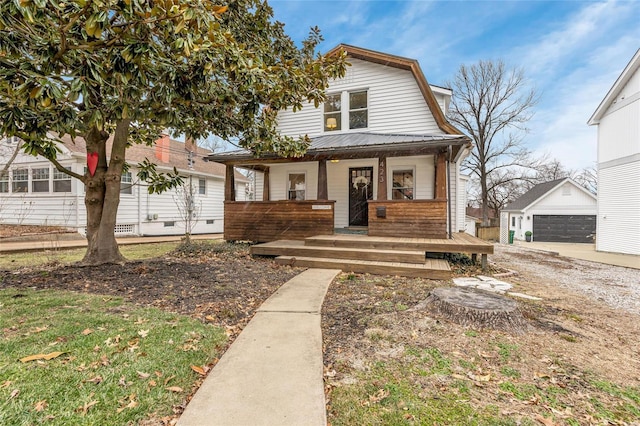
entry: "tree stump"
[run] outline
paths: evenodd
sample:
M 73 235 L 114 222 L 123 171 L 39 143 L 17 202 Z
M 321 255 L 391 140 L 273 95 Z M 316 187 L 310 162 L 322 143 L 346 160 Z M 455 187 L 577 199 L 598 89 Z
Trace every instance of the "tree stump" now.
M 518 308 L 517 303 L 513 300 L 497 294 L 475 289 L 474 288 L 437 288 L 432 291 L 425 301 L 425 306 L 430 310 L 460 325 L 479 328 L 488 328 L 517 333 L 523 333 L 527 331 L 528 325 Z

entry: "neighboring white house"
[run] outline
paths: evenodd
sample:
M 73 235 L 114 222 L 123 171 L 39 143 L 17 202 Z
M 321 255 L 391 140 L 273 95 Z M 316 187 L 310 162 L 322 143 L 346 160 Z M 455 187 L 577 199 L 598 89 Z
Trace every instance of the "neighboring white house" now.
M 185 147 L 185 143 L 169 139 L 169 135 L 163 135 L 153 146 L 135 145 L 127 149 L 127 158 L 130 168 L 122 177 L 120 201 L 115 231 L 117 235 L 176 235 L 185 233 L 186 207 L 186 185 L 191 182 L 193 189 L 192 219 L 194 224 L 191 233 L 219 233 L 223 231 L 223 210 L 225 167 L 221 164 L 203 161 L 202 157 L 211 152 L 194 146 L 192 155 Z M 20 154 L 11 165 L 8 175 L 0 179 L 0 224 L 46 225 L 67 227 L 84 235 L 86 226 L 86 211 L 84 203 L 84 186 L 82 182 L 56 170 L 45 158 Z M 146 158 L 156 164 L 158 171 L 168 171 L 176 167 L 187 182 L 184 187 L 159 194 L 148 195 L 146 184 L 136 181 L 136 164 Z M 57 158 L 62 165 L 79 174 L 86 174 L 86 151 L 84 139 L 77 137 L 74 142 L 66 135 Z M 236 192 L 239 199 L 244 197 L 247 178 L 236 172 Z M 4 146 L 3 153 L 10 152 L 15 145 L 22 142 L 15 138 L 5 139 L 0 142 Z M 0 157 L 0 166 L 7 160 Z
M 466 182 L 468 178 L 460 173 L 460 165 L 471 149 L 470 140 L 445 119 L 452 91 L 428 84 L 416 60 L 341 44 L 330 52 L 346 51 L 351 64 L 344 77 L 330 82 L 325 103 L 318 108 L 311 103 L 295 112 L 290 109 L 279 113 L 279 130 L 285 135 L 296 137 L 307 134 L 312 140 L 306 156 L 296 159 L 284 159 L 269 154 L 257 160 L 250 152 L 238 151 L 211 155 L 210 159 L 232 165 L 256 170 L 256 200 L 266 202 L 262 207 L 254 205 L 256 212 L 252 217 L 263 217 L 261 210 L 271 209 L 269 202 L 328 200 L 326 206 L 308 205 L 319 211 L 333 210 L 333 225 L 321 231 L 333 233 L 333 228 L 367 227 L 369 235 L 387 235 L 444 238 L 448 233 L 465 231 Z M 291 220 L 283 222 L 282 229 L 271 229 L 259 236 L 249 231 L 261 225 L 248 218 L 241 220 L 234 210 L 238 223 L 229 233 L 232 239 L 282 238 L 288 235 L 300 238 L 310 232 L 321 232 L 311 226 L 303 228 L 303 222 L 317 220 L 302 210 L 302 204 L 291 205 Z M 229 204 L 227 208 L 248 211 L 253 207 Z M 300 228 L 294 233 L 291 226 Z
M 514 239 L 525 240 L 527 231 L 532 232 L 532 240 L 542 242 L 562 242 L 585 243 L 592 243 L 596 229 L 596 196 L 570 178 L 564 178 L 536 185 L 527 192 L 501 210 L 501 226 L 502 230 L 514 231 Z M 501 243 L 508 243 L 508 232 L 501 232 Z
M 598 126 L 598 216 L 596 250 L 640 255 L 640 48 L 623 71 L 587 123 Z

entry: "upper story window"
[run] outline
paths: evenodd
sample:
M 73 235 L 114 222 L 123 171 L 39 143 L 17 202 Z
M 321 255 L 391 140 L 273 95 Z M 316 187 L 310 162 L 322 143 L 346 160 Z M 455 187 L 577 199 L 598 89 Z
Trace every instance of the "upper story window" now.
M 202 178 L 199 178 L 198 183 L 198 193 L 202 195 L 205 195 L 206 193 L 206 179 Z
M 324 131 L 338 131 L 342 129 L 341 122 L 341 93 L 340 93 L 327 96 L 324 106 Z
M 332 94 L 327 96 L 324 106 L 324 132 L 339 131 L 343 129 L 360 129 L 368 127 L 368 93 L 365 89 L 360 91 L 344 92 Z M 345 114 L 341 114 L 344 110 Z
M 368 116 L 367 91 L 361 91 L 357 92 L 349 92 L 349 129 L 359 129 L 368 127 Z
M 127 171 L 122 173 L 120 187 L 121 187 L 120 192 L 122 194 L 131 194 L 133 193 L 132 188 L 133 184 L 132 183 L 132 176 L 131 172 Z
M 13 182 L 12 183 L 12 193 L 24 192 L 28 192 L 28 169 L 14 169 L 12 173 Z
M 49 192 L 49 167 L 45 168 L 36 168 L 32 170 L 32 192 Z
M 71 192 L 71 177 L 65 173 L 61 172 L 54 168 L 53 173 L 53 192 Z
M 306 177 L 305 173 L 288 173 L 288 200 L 306 200 Z

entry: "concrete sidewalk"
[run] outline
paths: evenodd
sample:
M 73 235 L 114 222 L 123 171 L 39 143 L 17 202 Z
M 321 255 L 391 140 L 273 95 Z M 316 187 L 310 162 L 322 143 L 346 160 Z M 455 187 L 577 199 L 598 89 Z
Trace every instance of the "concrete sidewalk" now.
M 269 425 L 293 425 L 326 426 L 326 418 L 323 376 L 323 361 L 320 310 L 329 285 L 340 270 L 309 269 L 287 282 L 260 307 L 256 314 L 219 361 L 189 404 L 177 423 L 180 426 L 222 425 L 226 426 Z
M 29 238 L 24 241 L 4 241 L 0 240 L 0 253 L 11 253 L 54 250 L 80 248 L 87 247 L 87 240 L 83 238 L 66 239 L 59 236 L 67 234 L 49 234 L 42 235 L 40 239 Z M 180 241 L 183 237 L 181 234 L 176 236 L 160 236 L 126 237 L 117 238 L 118 245 L 128 245 Z M 202 240 L 223 239 L 222 234 L 200 234 L 190 236 L 194 240 Z
M 636 255 L 602 252 L 595 251 L 595 244 L 561 243 L 533 242 L 528 242 L 516 241 L 515 245 L 526 248 L 551 252 L 562 256 L 613 265 L 631 268 L 640 269 L 640 256 Z

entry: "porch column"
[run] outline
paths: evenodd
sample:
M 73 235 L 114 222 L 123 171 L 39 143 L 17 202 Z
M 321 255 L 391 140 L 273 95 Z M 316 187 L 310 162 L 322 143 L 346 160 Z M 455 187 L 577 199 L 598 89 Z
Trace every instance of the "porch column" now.
M 228 164 L 226 165 L 225 184 L 225 201 L 235 201 L 235 174 L 233 165 Z
M 435 199 L 440 200 L 447 200 L 446 191 L 446 153 L 439 153 L 436 158 L 435 173 Z
M 265 167 L 263 171 L 263 195 L 262 200 L 265 201 L 269 201 L 270 199 L 270 182 L 269 178 L 270 174 L 270 170 L 269 167 Z
M 327 174 L 327 170 L 326 159 L 321 159 L 318 163 L 318 172 L 317 195 L 317 200 L 328 200 L 328 191 Z
M 377 196 L 377 200 L 383 201 L 388 199 L 386 179 L 387 178 L 386 161 L 386 156 L 380 156 L 378 160 L 379 160 L 378 169 L 378 179 Z

